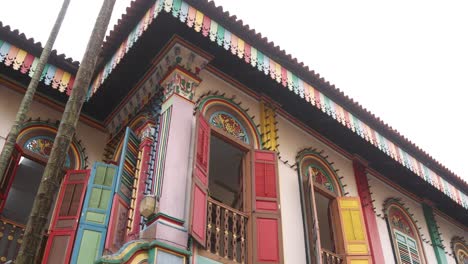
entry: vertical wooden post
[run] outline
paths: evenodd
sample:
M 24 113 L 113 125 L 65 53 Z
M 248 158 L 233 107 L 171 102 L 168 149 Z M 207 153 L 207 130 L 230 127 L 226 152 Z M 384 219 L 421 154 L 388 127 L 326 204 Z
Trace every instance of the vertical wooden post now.
M 353 163 L 354 172 L 358 191 L 359 195 L 366 228 L 369 241 L 369 245 L 372 257 L 373 263 L 385 263 L 384 258 L 380 237 L 377 225 L 376 218 L 373 208 L 372 200 L 364 165 L 356 159 Z

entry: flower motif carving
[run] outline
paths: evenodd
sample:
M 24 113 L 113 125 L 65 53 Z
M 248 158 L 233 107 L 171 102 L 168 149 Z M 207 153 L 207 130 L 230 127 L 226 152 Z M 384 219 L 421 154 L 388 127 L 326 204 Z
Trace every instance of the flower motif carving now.
M 223 130 L 229 134 L 246 143 L 249 144 L 249 139 L 246 130 L 243 126 L 235 117 L 228 113 L 221 111 L 212 114 L 209 120 L 210 123 L 214 126 Z

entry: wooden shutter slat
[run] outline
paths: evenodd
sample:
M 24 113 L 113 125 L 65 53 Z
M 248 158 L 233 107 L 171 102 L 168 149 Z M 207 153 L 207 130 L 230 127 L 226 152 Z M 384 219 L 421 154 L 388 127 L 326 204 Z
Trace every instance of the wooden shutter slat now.
M 197 141 L 195 145 L 195 152 L 196 156 L 193 169 L 191 195 L 192 196 L 189 231 L 194 239 L 204 247 L 206 246 L 207 204 L 208 193 L 209 173 L 209 158 L 211 129 L 209 124 L 201 114 L 197 114 L 197 118 L 196 137 Z
M 94 258 L 102 254 L 104 247 L 104 242 L 106 237 L 112 205 L 112 201 L 111 196 L 114 192 L 117 181 L 117 167 L 113 165 L 96 162 L 91 173 L 91 178 L 88 185 L 81 216 L 79 221 L 79 225 L 73 249 L 72 257 L 70 263 L 82 263 L 78 261 L 85 256 L 91 256 Z M 92 252 L 87 251 L 88 245 L 96 245 L 96 250 Z
M 277 159 L 274 151 L 253 150 L 253 171 L 254 175 L 252 175 L 253 195 L 252 207 L 253 211 L 251 220 L 253 233 L 253 248 L 252 257 L 253 263 L 283 263 L 281 239 L 281 228 L 279 203 L 278 186 Z
M 66 175 L 59 191 L 56 208 L 53 214 L 52 219 L 51 232 L 44 251 L 44 257 L 42 263 L 46 264 L 50 263 L 57 264 L 62 264 L 69 263 L 78 225 L 78 220 L 80 216 L 89 176 L 89 170 L 69 170 Z
M 337 229 L 338 243 L 337 250 L 339 254 L 345 255 L 347 259 L 359 259 L 364 263 L 371 263 L 371 259 L 367 237 L 367 234 L 364 222 L 362 210 L 359 197 L 337 197 L 332 203 L 332 217 L 334 225 Z

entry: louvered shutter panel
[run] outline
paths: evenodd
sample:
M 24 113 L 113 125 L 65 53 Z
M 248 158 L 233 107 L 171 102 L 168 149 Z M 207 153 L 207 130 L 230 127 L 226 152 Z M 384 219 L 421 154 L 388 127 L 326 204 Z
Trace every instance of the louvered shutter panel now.
M 89 170 L 71 170 L 68 171 L 60 188 L 56 206 L 52 218 L 51 232 L 47 241 L 44 253 L 43 264 L 49 263 L 54 264 L 69 263 L 79 219 L 88 182 L 89 176 Z
M 16 143 L 12 153 L 12 154 L 6 168 L 1 182 L 0 183 L 0 213 L 2 212 L 5 205 L 6 200 L 14 178 L 16 174 L 16 171 L 19 165 L 19 163 L 22 153 L 21 149 Z
M 277 171 L 277 160 L 276 153 L 271 151 L 255 150 L 253 153 L 253 173 L 252 177 L 253 195 L 252 215 L 253 235 L 253 263 L 282 263 L 281 225 L 279 202 L 278 174 Z
M 315 203 L 315 195 L 313 183 L 311 177 L 306 177 L 304 184 L 304 211 L 306 215 L 306 224 L 309 246 L 307 244 L 310 256 L 311 263 L 316 264 L 321 264 L 321 250 L 320 237 L 318 225 L 316 208 Z
M 346 255 L 348 262 L 352 259 L 354 261 L 358 260 L 362 263 L 371 263 L 370 254 L 365 226 L 361 209 L 360 200 L 358 197 L 337 197 L 332 203 L 332 217 L 331 217 L 337 232 L 337 250 L 339 254 Z
M 138 175 L 136 175 L 139 164 L 138 158 L 139 150 L 140 140 L 132 130 L 128 126 L 126 130 L 118 169 L 115 193 L 112 198 L 113 202 L 111 213 L 111 218 L 107 235 L 105 248 L 111 252 L 116 252 L 126 242 L 127 228 L 129 228 L 132 223 L 129 221 L 133 221 L 130 216 L 132 216 L 136 206 L 134 203 L 135 195 L 134 190 Z
M 397 249 L 400 262 L 403 264 L 420 264 L 420 260 L 419 255 L 418 248 L 415 240 L 402 233 L 398 231 L 394 230 L 397 245 Z
M 192 180 L 192 197 L 191 204 L 190 233 L 194 239 L 204 246 L 206 245 L 207 202 L 208 192 L 209 163 L 210 141 L 210 125 L 200 113 L 197 119 L 195 154 L 195 159 Z
M 93 263 L 96 258 L 102 255 L 109 222 L 110 212 L 113 200 L 112 201 L 117 179 L 117 167 L 114 165 L 106 164 L 98 162 L 94 164 L 89 181 L 81 215 L 77 234 L 73 249 L 71 263 Z

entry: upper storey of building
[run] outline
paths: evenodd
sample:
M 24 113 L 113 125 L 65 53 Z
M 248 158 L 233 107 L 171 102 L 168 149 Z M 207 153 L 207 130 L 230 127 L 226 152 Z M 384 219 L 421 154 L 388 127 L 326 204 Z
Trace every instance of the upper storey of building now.
M 368 162 L 369 166 L 408 191 L 431 203 L 438 209 L 467 226 L 468 186 L 466 182 L 347 96 L 341 91 L 257 32 L 213 3 L 205 0 L 135 0 L 106 39 L 97 66 L 94 79 L 90 85 L 87 102 L 83 108 L 82 117 L 85 121 L 114 135 L 120 132 L 126 123 L 140 108 L 138 102 L 145 101 L 153 95 L 156 88 L 164 73 L 146 82 L 148 71 L 175 65 L 164 62 L 170 43 L 182 43 L 207 59 L 206 63 L 192 60 L 192 71 L 207 70 L 215 73 L 245 92 L 257 98 L 262 98 L 275 104 L 281 112 L 316 132 L 346 151 L 355 154 Z M 9 27 L 0 26 L 0 70 L 3 82 L 9 82 L 21 89 L 27 85 L 41 51 L 41 46 L 17 31 L 11 31 Z M 68 94 L 72 87 L 78 63 L 54 52 L 50 59 L 39 88 L 39 97 L 59 106 L 65 104 Z

